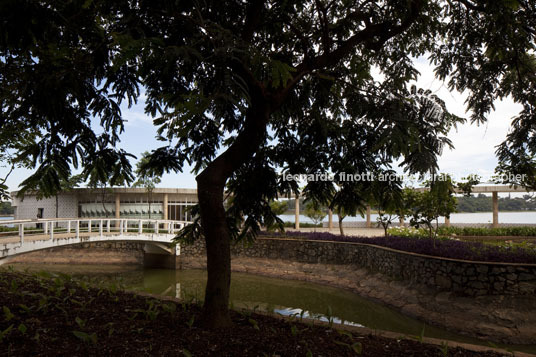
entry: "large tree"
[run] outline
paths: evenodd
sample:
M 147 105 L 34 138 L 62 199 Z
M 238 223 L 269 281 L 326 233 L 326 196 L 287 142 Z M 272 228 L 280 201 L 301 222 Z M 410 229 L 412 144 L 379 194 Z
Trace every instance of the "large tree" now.
M 115 148 L 124 125 L 119 107 L 122 101 L 133 102 L 145 91 L 147 113 L 154 117 L 163 146 L 151 152 L 148 169 L 181 171 L 185 163 L 191 163 L 197 176 L 201 228 L 196 226 L 188 231 L 205 237 L 208 275 L 203 320 L 208 327 L 229 326 L 230 248 L 232 239 L 254 235 L 259 225 L 275 219 L 268 203 L 279 194 L 298 190 L 298 183 L 281 179 L 279 170 L 292 174 L 330 173 L 358 173 L 390 169 L 391 161 L 399 159 L 408 172 L 423 172 L 436 166 L 436 157 L 448 142 L 447 131 L 460 119 L 448 114 L 442 101 L 430 93 L 409 86 L 418 75 L 412 59 L 426 55 L 436 67 L 436 76 L 449 81 L 450 88 L 468 92 L 467 108 L 473 121 L 484 123 L 495 98 L 510 96 L 524 107 L 504 148 L 504 152 L 520 151 L 531 157 L 536 149 L 532 144 L 535 118 L 534 40 L 536 25 L 535 3 L 527 0 L 338 0 L 281 1 L 71 0 L 60 1 L 5 0 L 0 3 L 0 97 L 1 104 L 0 131 L 22 122 L 41 136 L 24 150 L 38 168 L 31 180 L 40 179 L 52 186 L 59 186 L 59 177 L 69 177 L 70 166 L 101 167 L 117 176 L 130 177 L 127 153 Z M 334 183 L 329 181 L 309 182 L 305 190 L 312 199 L 328 203 L 334 196 Z M 230 206 L 224 207 L 224 189 L 233 194 Z M 507 164 L 512 156 L 501 154 Z

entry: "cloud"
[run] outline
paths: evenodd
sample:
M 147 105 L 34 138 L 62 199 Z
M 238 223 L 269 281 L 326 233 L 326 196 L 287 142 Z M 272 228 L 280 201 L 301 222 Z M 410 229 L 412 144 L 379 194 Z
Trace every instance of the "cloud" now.
M 125 122 L 125 126 L 134 126 L 153 125 L 153 119 L 149 115 L 145 114 L 142 106 L 138 104 L 139 105 L 134 105 L 130 108 L 122 108 L 122 112 Z
M 481 174 L 493 172 L 497 162 L 495 155 L 496 146 L 504 141 L 509 130 L 512 118 L 521 110 L 521 106 L 513 102 L 510 97 L 495 103 L 495 110 L 489 114 L 487 123 L 479 126 L 475 124 L 466 123 L 450 131 L 448 137 L 453 143 L 455 148 L 451 150 L 446 149 L 439 159 L 440 171 L 455 173 L 477 173 Z M 415 66 L 421 74 L 416 83 L 418 87 L 430 90 L 444 101 L 449 111 L 453 114 L 467 118 L 471 115 L 466 112 L 465 101 L 468 93 L 461 93 L 454 91 L 449 91 L 447 84 L 434 76 L 433 68 L 425 58 L 421 57 L 415 60 Z

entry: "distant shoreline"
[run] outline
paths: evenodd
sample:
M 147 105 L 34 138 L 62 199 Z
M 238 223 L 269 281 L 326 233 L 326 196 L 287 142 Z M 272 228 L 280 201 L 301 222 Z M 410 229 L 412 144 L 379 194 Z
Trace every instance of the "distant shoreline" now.
M 536 212 L 536 210 L 503 210 L 499 209 L 499 214 L 504 213 L 521 213 L 532 212 Z M 466 213 L 492 213 L 491 209 L 490 211 L 471 211 L 473 212 L 467 211 L 463 211 L 453 212 L 453 214 Z M 281 215 L 295 215 L 294 211 L 286 211 L 286 212 Z M 378 211 L 374 210 L 371 210 L 371 214 L 378 214 Z M 304 212 L 301 212 L 300 215 L 305 215 Z M 333 214 L 335 215 L 335 211 Z

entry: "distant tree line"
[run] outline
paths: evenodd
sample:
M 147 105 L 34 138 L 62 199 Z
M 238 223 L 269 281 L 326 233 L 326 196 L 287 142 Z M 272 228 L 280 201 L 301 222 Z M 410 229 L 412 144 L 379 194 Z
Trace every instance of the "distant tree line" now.
M 487 212 L 492 210 L 492 198 L 483 194 L 478 194 L 477 196 L 463 197 L 457 197 L 457 212 Z M 515 198 L 507 197 L 499 198 L 499 211 L 529 211 L 536 210 L 536 198 L 529 195 L 525 195 L 522 197 L 513 197 Z
M 483 194 L 479 194 L 477 195 L 472 195 L 468 197 L 456 197 L 457 202 L 456 209 L 457 212 L 488 212 L 492 211 L 492 198 Z M 499 197 L 499 211 L 536 211 L 536 197 L 532 197 L 531 195 L 525 195 L 522 197 Z M 295 205 L 294 202 L 294 198 L 287 201 L 287 214 L 293 214 Z M 300 213 L 304 214 L 305 205 L 302 197 L 300 200 Z M 372 204 L 372 206 L 373 211 L 377 209 Z M 327 212 L 327 207 L 325 209 Z
M 5 202 L 0 202 L 0 215 L 10 215 L 14 214 L 14 209 L 11 205 L 11 202 L 7 202 L 7 201 Z

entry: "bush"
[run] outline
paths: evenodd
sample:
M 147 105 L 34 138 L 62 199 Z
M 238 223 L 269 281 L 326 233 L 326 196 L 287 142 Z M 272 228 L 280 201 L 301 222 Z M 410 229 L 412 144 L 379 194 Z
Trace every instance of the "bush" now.
M 303 228 L 319 228 L 323 227 L 322 223 L 318 224 L 308 223 L 300 223 L 300 227 Z M 293 228 L 295 227 L 295 223 L 293 222 L 284 222 L 284 227 L 287 228 Z
M 533 247 L 523 247 L 501 246 L 491 245 L 479 242 L 468 242 L 445 238 L 434 239 L 414 237 L 395 236 L 385 237 L 371 237 L 342 236 L 324 232 L 304 232 L 294 231 L 283 234 L 263 233 L 264 236 L 297 238 L 311 240 L 318 240 L 361 243 L 381 246 L 403 251 L 438 257 L 476 261 L 536 264 L 536 249 Z
M 423 228 L 405 227 L 393 227 L 388 229 L 388 235 L 390 236 L 407 237 L 413 237 L 422 238 L 429 237 L 429 233 L 427 229 Z

